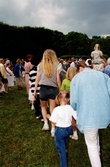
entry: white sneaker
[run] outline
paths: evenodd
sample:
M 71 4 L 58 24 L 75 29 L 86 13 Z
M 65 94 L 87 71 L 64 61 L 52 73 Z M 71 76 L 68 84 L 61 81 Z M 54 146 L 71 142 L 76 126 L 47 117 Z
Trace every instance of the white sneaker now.
M 34 105 L 32 105 L 31 108 L 31 110 L 35 110 Z
M 44 122 L 44 119 L 42 117 L 41 122 Z
M 70 135 L 70 138 L 76 140 L 78 140 L 78 136 Z
M 55 129 L 51 129 L 51 136 L 54 137 L 55 131 Z
M 36 116 L 36 119 L 39 119 L 40 117 L 41 116 Z
M 55 133 L 53 131 L 52 133 L 51 131 L 51 135 L 53 138 Z
M 8 93 L 8 91 L 4 91 L 4 93 Z
M 47 131 L 45 130 L 49 130 L 49 125 L 44 123 L 44 125 L 42 129 L 42 130 Z

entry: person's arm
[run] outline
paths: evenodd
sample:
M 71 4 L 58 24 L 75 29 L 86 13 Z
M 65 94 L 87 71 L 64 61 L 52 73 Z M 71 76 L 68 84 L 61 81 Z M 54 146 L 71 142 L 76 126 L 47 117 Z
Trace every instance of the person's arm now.
M 5 65 L 4 66 L 6 71 L 11 77 L 12 75 L 7 69 Z
M 110 77 L 106 74 L 104 74 L 104 76 L 106 87 L 110 98 Z
M 37 73 L 35 83 L 34 96 L 36 98 L 37 98 L 37 94 L 36 91 L 39 83 L 40 77 L 39 76 L 39 72 L 37 70 Z
M 108 65 L 107 64 L 107 61 L 103 54 L 102 53 L 101 58 L 102 58 L 104 62 L 104 66 Z
M 49 121 L 53 123 L 52 124 L 56 125 L 56 123 L 51 121 L 50 119 L 51 115 L 49 114 L 46 115 L 46 116 Z
M 21 63 L 21 70 L 24 71 L 26 70 L 24 68 Z
M 76 127 L 76 121 L 74 117 L 72 117 L 72 126 L 75 127 Z
M 48 120 L 50 118 L 50 114 L 47 114 L 46 118 L 47 117 Z
M 61 71 L 57 70 L 57 81 L 58 87 L 60 90 L 61 85 L 60 72 Z
M 91 59 L 94 60 L 94 56 L 92 51 L 91 54 Z
M 77 110 L 77 104 L 76 103 L 77 95 L 75 83 L 73 83 L 74 81 L 73 79 L 70 84 L 70 104 L 75 111 Z

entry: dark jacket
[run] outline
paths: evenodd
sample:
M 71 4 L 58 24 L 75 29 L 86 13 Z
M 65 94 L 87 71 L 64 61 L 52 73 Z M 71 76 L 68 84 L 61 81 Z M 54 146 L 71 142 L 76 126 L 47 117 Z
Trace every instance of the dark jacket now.
M 15 67 L 14 68 L 14 73 L 15 77 L 19 77 L 18 78 L 20 77 L 20 71 L 22 75 L 22 71 L 24 71 L 24 68 L 20 65 L 22 64 L 16 63 Z

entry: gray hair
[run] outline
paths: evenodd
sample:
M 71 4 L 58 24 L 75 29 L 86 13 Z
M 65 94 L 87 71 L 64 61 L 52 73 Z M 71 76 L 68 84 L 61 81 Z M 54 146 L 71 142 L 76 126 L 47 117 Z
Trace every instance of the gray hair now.
M 110 56 L 107 60 L 107 64 L 110 64 Z

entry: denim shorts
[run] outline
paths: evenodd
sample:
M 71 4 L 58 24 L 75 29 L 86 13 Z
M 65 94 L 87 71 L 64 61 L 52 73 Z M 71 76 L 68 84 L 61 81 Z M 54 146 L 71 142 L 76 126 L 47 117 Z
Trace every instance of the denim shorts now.
M 54 101 L 58 93 L 58 88 L 56 87 L 48 86 L 44 85 L 40 85 L 40 90 L 39 94 L 40 92 L 39 96 L 40 100 L 48 101 L 47 100 L 49 99 L 53 99 Z

